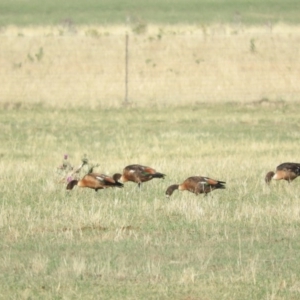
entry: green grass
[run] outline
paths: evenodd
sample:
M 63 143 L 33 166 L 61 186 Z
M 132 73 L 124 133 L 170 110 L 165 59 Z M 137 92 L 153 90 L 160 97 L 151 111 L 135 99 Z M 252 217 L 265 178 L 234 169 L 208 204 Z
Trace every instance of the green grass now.
M 285 104 L 275 102 L 266 107 L 259 104 L 226 104 L 157 108 L 122 108 L 95 110 L 85 109 L 58 110 L 40 106 L 0 109 L 0 186 L 0 217 L 1 247 L 0 298 L 7 299 L 246 299 L 298 299 L 300 291 L 299 252 L 299 183 L 274 182 L 269 189 L 264 182 L 264 174 L 283 161 L 299 161 L 299 106 L 293 103 Z M 76 188 L 71 192 L 67 192 L 64 185 L 56 182 L 59 178 L 56 169 L 67 152 L 73 165 L 78 165 L 85 152 L 91 161 L 100 164 L 97 171 L 109 174 L 121 171 L 126 164 L 137 163 L 149 165 L 166 174 L 166 179 L 149 181 L 139 191 L 133 183 L 126 183 L 124 189 L 98 191 Z M 227 182 L 227 190 L 218 190 L 205 197 L 177 191 L 167 200 L 163 193 L 170 184 L 177 183 L 194 174 L 204 175 Z
M 299 179 L 292 183 L 274 182 L 268 188 L 264 182 L 265 173 L 285 161 L 299 161 L 299 105 L 290 101 L 247 101 L 243 104 L 222 103 L 207 104 L 195 101 L 188 105 L 186 92 L 181 103 L 135 107 L 106 108 L 111 99 L 116 100 L 115 93 L 110 99 L 106 94 L 98 92 L 106 100 L 104 105 L 79 106 L 82 102 L 75 101 L 72 109 L 57 108 L 63 102 L 74 101 L 79 91 L 83 93 L 85 101 L 96 86 L 91 85 L 75 90 L 73 85 L 56 76 L 76 62 L 84 67 L 74 75 L 91 69 L 82 56 L 63 62 L 55 55 L 55 61 L 63 69 L 53 69 L 54 77 L 50 81 L 54 88 L 48 89 L 45 74 L 27 61 L 28 54 L 36 54 L 42 45 L 39 39 L 27 45 L 28 37 L 17 30 L 17 36 L 26 42 L 7 43 L 6 36 L 7 55 L 3 61 L 24 68 L 24 78 L 30 81 L 22 85 L 15 68 L 10 73 L 5 69 L 4 90 L 20 90 L 20 99 L 8 98 L 3 90 L 3 102 L 0 108 L 0 254 L 0 299 L 265 299 L 299 299 L 300 288 L 299 255 Z M 298 1 L 162 1 L 43 1 L 16 1 L 0 1 L 1 25 L 64 25 L 76 30 L 76 25 L 129 23 L 133 27 L 150 23 L 196 23 L 206 31 L 206 24 L 223 23 L 266 25 L 270 22 L 298 23 L 300 9 Z M 139 191 L 133 183 L 126 183 L 124 189 L 95 191 L 77 188 L 67 193 L 64 184 L 58 183 L 61 177 L 57 170 L 64 153 L 69 153 L 72 165 L 79 166 L 83 153 L 87 154 L 91 162 L 100 164 L 96 170 L 111 175 L 132 162 L 149 165 L 166 174 L 166 179 L 147 182 Z M 170 184 L 179 183 L 190 175 L 203 175 L 228 182 L 226 190 L 218 190 L 205 197 L 177 191 L 167 200 L 163 194 Z M 92 54 L 90 45 L 86 51 L 78 45 L 87 43 L 80 40 L 67 48 L 57 48 L 60 53 L 69 53 Z M 297 54 L 285 50 L 263 51 L 262 44 L 255 40 L 258 54 L 267 52 L 285 62 L 278 53 L 287 53 L 287 58 Z M 287 69 L 263 57 L 274 69 L 266 69 L 266 74 L 273 74 L 277 71 L 289 78 L 283 71 Z M 34 102 L 41 102 L 45 95 L 37 95 L 41 91 L 50 94 L 49 100 L 39 105 L 32 105 L 23 99 L 29 95 Z M 212 55 L 212 62 L 218 56 L 231 65 L 231 56 L 226 56 L 223 51 Z M 155 103 L 163 98 L 156 82 L 150 89 L 158 92 L 153 97 Z M 10 58 L 12 46 L 21 49 L 25 54 Z M 48 48 L 44 47 L 46 57 L 37 65 L 47 67 Z M 209 81 L 214 86 L 223 79 L 213 75 Z M 139 98 L 148 98 L 150 93 L 142 85 L 143 93 Z M 115 82 L 119 69 L 112 69 L 113 79 L 106 82 Z M 64 94 L 66 86 L 71 86 L 74 95 Z M 115 92 L 121 87 L 118 83 L 107 90 Z M 291 88 L 283 86 L 281 93 L 286 96 Z M 163 52 L 163 68 L 167 65 L 165 59 L 171 54 Z M 246 79 L 248 89 L 246 95 L 251 92 L 253 85 Z M 36 82 L 30 76 L 31 72 L 40 80 Z M 165 48 L 171 47 L 171 40 L 167 40 Z M 295 72 L 288 82 L 294 84 Z M 185 67 L 188 73 L 195 74 L 194 70 Z M 63 82 L 55 89 L 55 80 Z M 7 84 L 7 78 L 12 78 L 13 84 Z M 90 98 L 97 102 L 96 97 L 92 93 Z M 181 52 L 180 48 L 177 43 L 174 48 Z M 105 64 L 96 57 L 100 66 Z M 114 59 L 104 55 L 106 61 Z M 271 96 L 267 99 L 280 99 Z
M 226 1 L 222 0 L 204 1 L 191 0 L 187 1 L 183 0 L 169 1 L 146 1 L 128 0 L 124 1 L 116 0 L 112 1 L 108 0 L 102 1 L 88 0 L 83 2 L 78 0 L 70 1 L 59 1 L 57 0 L 40 2 L 36 0 L 27 1 L 15 0 L 14 1 L 2 0 L 0 3 L 0 9 L 2 13 L 0 25 L 16 24 L 17 25 L 56 25 L 61 23 L 67 19 L 71 20 L 74 24 L 100 24 L 125 23 L 129 16 L 133 22 L 139 21 L 155 23 L 190 23 L 203 24 L 219 22 L 222 23 L 240 22 L 248 24 L 260 24 L 268 22 L 276 23 L 278 22 L 299 23 L 300 6 L 299 1 L 295 0 L 282 1 L 274 0 L 261 1 L 257 0 L 245 1 L 241 0 L 237 1 Z

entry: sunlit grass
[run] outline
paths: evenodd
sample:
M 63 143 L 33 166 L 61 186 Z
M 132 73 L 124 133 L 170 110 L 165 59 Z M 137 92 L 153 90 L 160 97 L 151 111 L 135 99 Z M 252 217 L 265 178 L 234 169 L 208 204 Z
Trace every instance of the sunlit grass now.
M 156 108 L 124 108 L 105 110 L 77 109 L 63 110 L 34 106 L 18 109 L 1 110 L 0 183 L 1 208 L 0 213 L 1 247 L 1 298 L 30 298 L 141 299 L 197 299 L 201 297 L 209 299 L 296 299 L 299 292 L 300 274 L 297 266 L 299 242 L 299 191 L 298 179 L 291 183 L 273 182 L 269 188 L 264 182 L 264 174 L 283 161 L 298 161 L 298 123 L 299 109 L 297 104 L 276 102 L 267 107 L 259 103 L 250 105 L 227 104 Z M 109 189 L 96 192 L 75 187 L 73 191 L 67 192 L 64 184 L 58 183 L 57 167 L 61 164 L 64 153 L 69 153 L 72 165 L 79 166 L 83 153 L 87 154 L 91 162 L 101 164 L 96 170 L 111 175 L 131 163 L 147 164 L 168 175 L 164 180 L 156 179 L 144 184 L 140 190 L 134 183 L 126 183 L 124 189 Z M 204 175 L 227 181 L 227 189 L 214 191 L 206 197 L 177 191 L 168 200 L 163 193 L 170 184 L 179 183 L 190 175 Z
M 184 0 L 168 1 L 155 1 L 147 2 L 136 0 L 128 0 L 124 1 L 116 0 L 111 1 L 107 0 L 98 1 L 92 0 L 88 0 L 84 2 L 76 0 L 71 1 L 67 0 L 63 2 L 57 0 L 40 2 L 35 0 L 25 2 L 20 0 L 9 1 L 3 0 L 0 4 L 0 9 L 4 12 L 0 24 L 1 26 L 9 24 L 26 25 L 52 25 L 63 24 L 67 25 L 88 24 L 135 23 L 153 22 L 165 24 L 184 23 L 206 23 L 227 22 L 252 24 L 255 23 L 268 23 L 286 22 L 297 23 L 299 20 L 299 3 L 294 0 L 287 0 L 283 2 L 272 0 L 259 1 L 259 0 L 225 2 L 221 0 L 205 1 Z
M 1 88 L 0 95 L 0 299 L 7 299 L 256 299 L 299 299 L 300 288 L 299 255 L 299 178 L 292 183 L 276 182 L 267 187 L 263 179 L 266 173 L 285 161 L 299 162 L 299 51 L 299 25 L 288 25 L 299 21 L 299 4 L 294 1 L 238 1 L 234 3 L 172 1 L 152 2 L 124 1 L 100 1 L 89 0 L 84 3 L 19 1 L 1 2 L 0 41 Z M 66 152 L 76 168 L 86 153 L 90 162 L 99 164 L 95 171 L 111 175 L 134 163 L 148 165 L 167 175 L 164 180 L 156 179 L 146 183 L 140 189 L 133 183 L 126 183 L 124 189 L 108 189 L 96 192 L 76 187 L 70 192 L 59 182 L 63 175 L 56 170 Z M 169 185 L 180 182 L 192 175 L 203 175 L 228 182 L 225 190 L 216 190 L 206 196 L 177 191 L 168 200 L 164 193 Z M 125 103 L 125 34 L 129 36 L 128 103 Z
M 100 109 L 111 107 L 119 107 L 125 104 L 132 107 L 180 105 L 223 102 L 253 102 L 265 99 L 282 103 L 286 101 L 297 101 L 299 93 L 299 79 L 300 61 L 298 47 L 299 27 L 276 23 L 271 29 L 267 26 L 237 27 L 233 24 L 195 25 L 151 25 L 141 34 L 135 33 L 130 25 L 95 26 L 87 25 L 76 28 L 75 32 L 61 26 L 49 27 L 6 27 L 0 33 L 1 52 L 0 57 L 1 70 L 0 77 L 2 85 L 0 94 L 2 105 L 8 108 L 37 104 L 59 108 L 82 107 Z M 125 99 L 125 34 L 129 35 L 128 56 L 128 98 Z M 271 102 L 265 101 L 264 105 L 269 106 Z

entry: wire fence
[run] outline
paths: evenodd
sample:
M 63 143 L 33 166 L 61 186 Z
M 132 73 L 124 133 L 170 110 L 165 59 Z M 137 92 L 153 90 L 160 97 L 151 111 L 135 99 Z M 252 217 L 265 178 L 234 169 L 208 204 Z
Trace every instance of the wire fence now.
M 227 28 L 217 31 L 203 29 L 183 30 L 179 27 L 175 29 L 157 29 L 150 32 L 139 34 L 125 31 L 116 33 L 103 30 L 90 29 L 80 32 L 61 34 L 54 32 L 39 34 L 29 32 L 0 35 L 0 62 L 1 66 L 0 73 L 1 81 L 0 102 L 5 103 L 41 103 L 54 106 L 117 106 L 125 104 L 140 105 L 171 105 L 175 104 L 179 105 L 221 101 L 248 102 L 266 99 L 274 101 L 299 101 L 300 53 L 299 47 L 300 31 L 294 28 L 290 28 L 274 31 L 264 28 L 253 30 Z

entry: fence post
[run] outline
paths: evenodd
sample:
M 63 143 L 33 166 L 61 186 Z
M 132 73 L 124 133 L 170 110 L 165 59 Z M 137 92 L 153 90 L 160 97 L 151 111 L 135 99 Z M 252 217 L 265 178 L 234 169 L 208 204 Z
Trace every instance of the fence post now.
M 125 96 L 124 103 L 125 105 L 128 104 L 128 58 L 128 46 L 129 40 L 128 33 L 126 33 L 125 42 Z

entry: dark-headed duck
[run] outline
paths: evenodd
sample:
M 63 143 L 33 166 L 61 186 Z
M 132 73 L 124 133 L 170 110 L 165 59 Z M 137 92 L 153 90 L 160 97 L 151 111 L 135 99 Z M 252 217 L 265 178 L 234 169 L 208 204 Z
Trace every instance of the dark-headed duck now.
M 164 178 L 165 176 L 166 175 L 158 172 L 154 169 L 150 167 L 137 164 L 133 164 L 126 167 L 124 169 L 122 174 L 115 174 L 120 181 L 123 182 L 131 181 L 137 183 L 140 187 L 141 183 L 146 182 L 154 178 Z
M 98 173 L 89 173 L 84 176 L 81 180 L 71 180 L 67 185 L 67 190 L 72 190 L 75 185 L 76 185 L 80 187 L 85 187 L 93 189 L 96 191 L 99 189 L 102 189 L 111 187 L 115 187 L 122 188 L 123 184 L 119 182 L 117 178 L 114 174 L 111 178 L 110 176 Z
M 196 195 L 200 194 L 205 193 L 205 195 L 213 190 L 218 189 L 225 189 L 225 185 L 223 185 L 227 182 L 212 179 L 207 177 L 197 176 L 193 176 L 188 178 L 180 184 L 175 184 L 168 187 L 166 191 L 166 197 L 170 197 L 174 191 L 175 190 L 177 189 L 181 191 L 187 190 L 188 191 L 196 194 Z
M 271 171 L 266 174 L 265 179 L 266 183 L 269 184 L 272 179 L 277 180 L 286 180 L 289 182 L 293 181 L 296 178 L 300 175 L 300 163 L 296 163 L 286 162 L 287 163 L 283 163 L 278 166 L 277 167 L 275 172 Z

